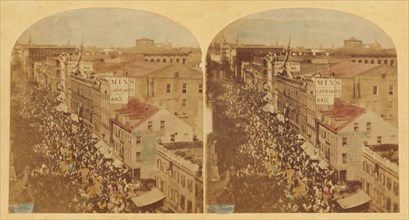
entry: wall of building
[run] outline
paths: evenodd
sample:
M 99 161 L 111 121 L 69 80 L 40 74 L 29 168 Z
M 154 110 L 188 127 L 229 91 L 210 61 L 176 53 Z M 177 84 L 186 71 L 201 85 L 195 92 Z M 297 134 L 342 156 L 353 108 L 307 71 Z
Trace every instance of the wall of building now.
M 399 193 L 399 168 L 397 164 L 390 161 L 382 157 L 375 152 L 366 147 L 363 147 L 363 159 L 361 169 L 361 178 L 362 188 L 372 199 L 369 207 L 371 212 L 399 212 L 400 208 Z
M 338 131 L 334 131 L 320 124 L 319 123 L 318 134 L 320 153 L 325 158 L 329 160 L 330 165 L 334 167 L 339 173 L 346 171 L 346 180 L 359 180 L 360 174 L 362 144 L 365 143 L 370 145 L 379 144 L 397 144 L 399 139 L 397 134 L 397 128 L 386 121 L 373 112 L 368 110 L 356 119 L 350 121 L 347 125 Z
M 174 212 L 189 213 L 198 213 L 203 212 L 203 184 L 202 177 L 197 175 L 192 163 L 189 167 L 190 162 L 179 157 L 174 154 L 170 153 L 162 146 L 158 146 L 156 166 L 157 171 L 155 175 L 156 177 L 156 187 L 164 193 L 166 197 L 165 203 L 165 207 Z M 179 161 L 184 160 L 182 164 Z

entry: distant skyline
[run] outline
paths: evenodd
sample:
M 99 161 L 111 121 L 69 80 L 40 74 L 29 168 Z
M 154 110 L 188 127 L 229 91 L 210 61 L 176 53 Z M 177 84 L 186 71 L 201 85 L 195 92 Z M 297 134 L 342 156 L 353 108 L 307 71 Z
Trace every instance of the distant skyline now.
M 80 45 L 83 35 L 84 46 L 111 47 L 131 47 L 135 46 L 135 40 L 141 38 L 150 38 L 155 40 L 155 42 L 169 42 L 175 47 L 200 47 L 196 39 L 191 32 L 181 25 L 163 16 L 148 12 L 130 9 L 110 8 L 90 8 L 88 9 L 82 9 L 63 12 L 44 18 L 31 26 L 22 34 L 18 40 L 19 43 L 27 43 L 31 34 L 31 43 L 38 44 L 48 44 L 63 45 L 69 42 L 73 45 Z
M 226 27 L 214 38 L 218 41 L 225 40 L 232 43 L 238 39 L 240 43 L 247 44 L 260 44 L 271 45 L 277 42 L 281 45 L 287 45 L 290 37 L 292 46 L 301 46 L 309 48 L 336 48 L 343 47 L 344 41 L 353 37 L 363 41 L 364 44 L 377 42 L 381 44 L 383 48 L 395 48 L 389 36 L 381 29 L 376 25 L 366 19 L 353 15 L 333 10 L 317 9 L 306 9 L 279 9 L 266 11 L 250 15 L 237 20 Z

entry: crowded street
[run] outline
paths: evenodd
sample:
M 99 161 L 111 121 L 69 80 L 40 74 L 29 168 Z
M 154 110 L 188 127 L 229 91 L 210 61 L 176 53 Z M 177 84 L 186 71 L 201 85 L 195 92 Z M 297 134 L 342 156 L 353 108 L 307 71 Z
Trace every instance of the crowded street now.
M 260 94 L 251 89 L 246 88 L 244 84 L 238 84 L 228 80 L 224 81 L 208 81 L 209 97 L 213 100 L 215 113 L 214 120 L 215 132 L 218 138 L 216 148 L 219 160 L 219 168 L 230 171 L 231 177 L 230 186 L 234 194 L 235 206 L 235 212 L 316 212 L 323 213 L 340 211 L 336 203 L 336 199 L 341 197 L 344 192 L 349 192 L 352 188 L 344 182 L 337 179 L 336 172 L 330 167 L 323 169 L 318 166 L 318 161 L 311 159 L 300 146 L 306 141 L 300 138 L 293 125 L 279 120 L 276 114 L 262 111 L 262 107 L 266 104 L 262 98 L 265 94 Z
M 48 212 L 60 213 L 65 212 L 88 213 L 118 213 L 141 212 L 159 212 L 159 209 L 141 210 L 134 205 L 131 199 L 149 190 L 150 185 L 132 178 L 128 168 L 123 165 L 118 167 L 114 166 L 111 160 L 105 158 L 94 145 L 99 141 L 82 122 L 80 117 L 78 121 L 69 113 L 55 110 L 60 103 L 57 99 L 59 92 L 54 93 L 34 83 L 30 83 L 21 76 L 13 73 L 14 83 L 12 89 L 11 104 L 11 150 L 14 157 L 13 162 L 17 175 L 17 180 L 11 183 L 10 203 L 30 203 L 34 204 L 33 212 L 43 213 Z

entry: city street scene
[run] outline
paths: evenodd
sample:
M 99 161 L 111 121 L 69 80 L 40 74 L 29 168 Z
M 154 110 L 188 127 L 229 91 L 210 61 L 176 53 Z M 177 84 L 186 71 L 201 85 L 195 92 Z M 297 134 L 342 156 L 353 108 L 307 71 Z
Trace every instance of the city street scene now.
M 206 126 L 206 211 L 212 213 L 324 213 L 347 212 L 399 212 L 399 164 L 397 55 L 393 43 L 384 31 L 370 21 L 352 15 L 331 10 L 315 9 L 278 9 L 250 15 L 235 21 L 219 32 L 210 45 L 206 57 L 206 96 L 205 115 L 209 115 Z
M 63 12 L 47 17 L 31 26 L 20 37 L 13 48 L 11 68 L 11 86 L 9 208 L 11 213 L 203 213 L 203 94 L 204 90 L 200 47 L 193 35 L 185 28 L 167 18 L 151 13 L 136 10 L 103 8 L 90 8 Z

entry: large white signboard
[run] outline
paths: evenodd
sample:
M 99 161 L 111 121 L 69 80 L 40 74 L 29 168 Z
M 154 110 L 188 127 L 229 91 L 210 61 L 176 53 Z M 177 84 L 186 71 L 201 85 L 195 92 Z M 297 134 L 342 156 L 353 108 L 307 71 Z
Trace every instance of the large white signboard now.
M 315 85 L 316 91 L 315 95 L 316 99 L 316 104 L 321 105 L 333 105 L 334 103 L 334 98 L 337 97 L 341 97 L 341 91 L 342 81 L 341 79 L 329 78 L 314 78 Z
M 128 101 L 128 97 L 130 96 L 134 96 L 135 94 L 135 83 L 134 79 L 130 78 L 116 77 L 110 77 L 108 79 L 110 87 L 110 102 L 113 103 L 121 103 L 126 104 Z
M 300 70 L 300 63 L 298 62 L 287 62 L 286 65 L 287 70 L 290 70 L 292 72 L 299 72 Z M 282 61 L 277 61 L 275 62 L 274 63 L 274 69 L 276 73 L 278 72 L 282 72 L 284 68 L 284 62 Z

